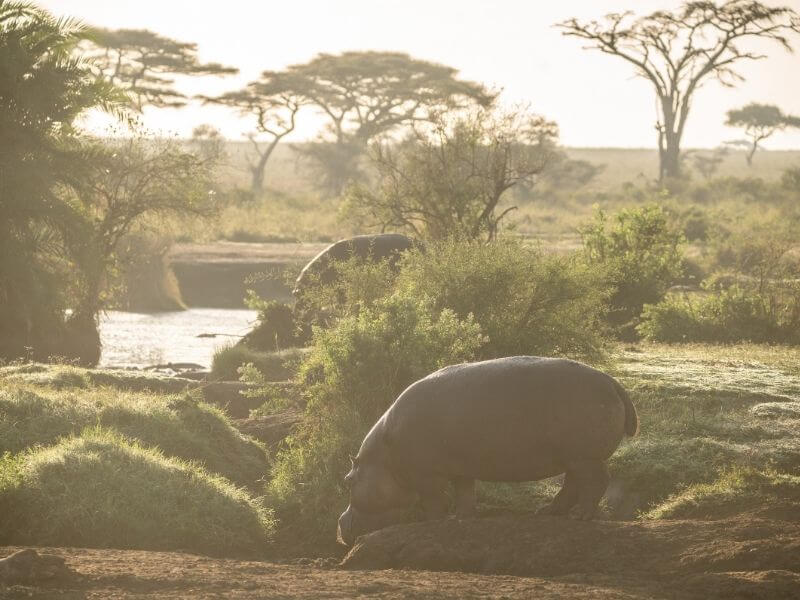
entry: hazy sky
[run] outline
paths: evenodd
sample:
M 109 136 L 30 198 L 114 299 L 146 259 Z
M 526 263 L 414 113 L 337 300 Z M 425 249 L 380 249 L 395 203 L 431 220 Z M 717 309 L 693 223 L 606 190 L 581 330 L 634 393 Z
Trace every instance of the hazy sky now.
M 530 102 L 534 110 L 559 123 L 562 143 L 571 146 L 654 147 L 655 98 L 649 83 L 633 76 L 633 71 L 622 60 L 594 51 L 583 50 L 580 39 L 563 37 L 552 25 L 571 16 L 588 19 L 633 8 L 640 14 L 678 7 L 682 2 L 671 0 L 413 0 L 228 0 L 213 3 L 199 0 L 37 0 L 56 15 L 72 15 L 90 24 L 114 28 L 146 28 L 180 40 L 198 42 L 201 61 L 217 61 L 240 68 L 238 77 L 196 79 L 182 88 L 184 92 L 214 94 L 240 87 L 266 69 L 275 70 L 311 59 L 316 53 L 371 49 L 407 52 L 414 57 L 438 62 L 458 68 L 462 77 L 503 89 L 504 103 Z M 740 135 L 723 125 L 725 111 L 752 102 L 775 103 L 785 111 L 800 116 L 800 36 L 793 38 L 798 53 L 788 54 L 774 44 L 752 46 L 770 54 L 768 59 L 744 64 L 740 70 L 747 80 L 732 90 L 711 82 L 697 93 L 685 135 L 683 147 L 711 147 Z M 196 124 L 211 122 L 234 140 L 251 126 L 221 107 L 193 107 L 181 110 L 147 110 L 144 122 L 150 129 L 187 135 Z M 764 145 L 769 148 L 800 148 L 800 132 L 778 134 Z M 302 119 L 295 139 L 312 138 L 319 121 L 309 113 Z M 778 2 L 800 11 L 800 0 L 784 0 Z

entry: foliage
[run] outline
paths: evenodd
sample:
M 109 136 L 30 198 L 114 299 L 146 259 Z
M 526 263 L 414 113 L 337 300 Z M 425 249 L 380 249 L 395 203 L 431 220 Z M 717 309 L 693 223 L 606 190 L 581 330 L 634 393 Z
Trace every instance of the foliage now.
M 211 181 L 212 165 L 168 140 L 148 140 L 131 138 L 89 142 L 84 151 L 91 161 L 74 180 L 66 199 L 73 208 L 75 219 L 64 240 L 67 252 L 74 262 L 76 273 L 74 288 L 75 303 L 71 321 L 93 329 L 96 314 L 105 306 L 108 295 L 108 275 L 118 267 L 118 247 L 122 239 L 144 216 L 185 215 L 208 216 L 217 209 Z M 93 353 L 77 352 L 85 364 L 95 364 L 99 356 L 99 348 Z
M 348 191 L 344 210 L 347 217 L 354 217 L 369 227 L 379 226 L 384 230 L 405 230 L 423 239 L 443 239 L 453 237 L 467 240 L 480 239 L 492 240 L 497 236 L 501 220 L 515 207 L 501 206 L 509 190 L 520 184 L 530 184 L 557 157 L 554 144 L 557 133 L 555 124 L 521 109 L 503 113 L 480 110 L 458 118 L 438 117 L 431 127 L 417 127 L 413 136 L 399 145 L 389 140 L 383 140 L 372 146 L 372 160 L 378 174 L 377 186 L 356 185 Z
M 84 431 L 79 437 L 67 438 L 48 448 L 34 448 L 13 458 L 7 455 L 0 461 L 0 504 L 4 509 L 0 515 L 0 527 L 4 544 L 105 547 L 191 551 L 212 554 L 254 554 L 264 549 L 275 525 L 271 512 L 256 500 L 224 479 L 210 474 L 196 464 L 166 457 L 158 450 L 144 447 L 108 430 L 98 428 Z
M 279 301 L 262 299 L 250 289 L 244 303 L 251 309 L 258 311 L 258 323 L 242 340 L 242 344 L 256 350 L 267 351 L 274 351 L 293 346 L 297 340 L 297 326 L 294 319 L 293 309 L 290 305 Z
M 660 206 L 651 204 L 640 208 L 624 209 L 617 213 L 610 223 L 604 211 L 597 209 L 594 221 L 581 230 L 586 260 L 589 264 L 604 270 L 614 290 L 611 300 L 610 321 L 616 325 L 625 324 L 640 314 L 644 304 L 658 302 L 681 275 L 683 259 L 683 236 L 670 222 L 666 212 Z
M 284 72 L 264 71 L 258 80 L 250 82 L 241 90 L 226 93 L 216 97 L 204 97 L 205 102 L 231 107 L 244 116 L 254 117 L 256 124 L 255 131 L 247 136 L 255 150 L 256 160 L 249 165 L 252 176 L 250 189 L 255 195 L 262 191 L 266 166 L 272 153 L 283 138 L 295 130 L 298 111 L 308 102 L 306 94 L 309 84 L 304 77 Z M 258 137 L 265 134 L 271 138 L 264 149 L 259 142 Z
M 457 79 L 457 69 L 417 59 L 400 52 L 350 51 L 338 55 L 320 54 L 306 64 L 293 65 L 287 69 L 288 74 L 303 81 L 302 93 L 310 104 L 319 109 L 329 121 L 326 140 L 335 142 L 332 146 L 310 146 L 314 153 L 307 155 L 324 175 L 321 179 L 334 193 L 339 193 L 350 179 L 358 176 L 360 156 L 370 140 L 403 126 L 432 118 L 435 114 L 474 105 L 488 106 L 494 98 L 482 85 Z
M 58 193 L 61 186 L 68 185 L 73 174 L 82 169 L 85 157 L 76 147 L 75 121 L 90 108 L 99 108 L 118 113 L 124 98 L 108 84 L 93 77 L 88 64 L 72 56 L 72 52 L 85 33 L 80 25 L 69 19 L 58 20 L 31 4 L 0 0 L 0 138 L 2 142 L 0 159 L 0 358 L 13 359 L 31 353 L 40 359 L 60 352 L 58 341 L 64 334 L 64 313 L 68 300 L 66 296 L 67 269 L 62 237 L 74 220 L 73 209 Z
M 216 380 L 225 380 L 230 381 L 239 379 L 242 368 L 246 365 L 255 370 L 267 381 L 283 381 L 291 379 L 295 376 L 300 364 L 304 357 L 303 349 L 295 348 L 273 351 L 258 350 L 242 344 L 238 344 L 230 346 L 223 347 L 216 351 L 213 358 L 211 370 L 211 377 Z
M 306 393 L 307 405 L 303 422 L 276 457 L 272 478 L 267 488 L 268 499 L 276 509 L 284 530 L 299 535 L 311 542 L 332 538 L 332 528 L 338 513 L 346 503 L 346 491 L 341 480 L 349 465 L 348 456 L 356 452 L 365 434 L 401 391 L 414 381 L 441 367 L 473 358 L 484 340 L 479 327 L 471 318 L 460 320 L 450 311 L 435 311 L 429 300 L 402 294 L 395 294 L 354 315 L 343 317 L 329 330 L 316 330 L 311 353 L 303 365 L 300 378 L 311 382 Z
M 473 317 L 487 337 L 479 352 L 481 359 L 517 355 L 565 356 L 595 361 L 604 358 L 606 338 L 604 319 L 609 292 L 601 274 L 572 257 L 547 254 L 510 238 L 503 238 L 492 244 L 486 245 L 449 242 L 431 245 L 425 253 L 410 253 L 402 264 L 396 287 L 412 297 L 431 297 L 437 309 L 450 309 L 461 318 Z
M 197 44 L 181 42 L 147 30 L 115 29 L 96 28 L 91 33 L 91 40 L 86 49 L 98 74 L 112 83 L 125 89 L 129 95 L 133 105 L 139 112 L 147 105 L 159 107 L 181 107 L 187 104 L 186 96 L 173 87 L 175 75 L 191 76 L 236 74 L 239 70 L 214 63 L 201 64 L 197 56 Z
M 754 154 L 758 148 L 760 142 L 768 138 L 778 131 L 791 127 L 800 128 L 800 117 L 793 116 L 784 114 L 778 106 L 752 103 L 741 108 L 729 110 L 727 116 L 726 125 L 736 127 L 744 128 L 746 134 L 750 139 L 749 150 L 746 156 L 747 164 L 751 167 Z
M 51 389 L 3 382 L 0 398 L 0 452 L 17 453 L 35 446 L 52 444 L 64 437 L 78 434 L 83 428 L 95 425 L 110 429 L 148 446 L 157 447 L 168 456 L 197 462 L 211 472 L 220 474 L 238 485 L 255 488 L 267 469 L 265 449 L 256 442 L 241 435 L 219 409 L 176 395 L 158 395 L 143 393 L 121 392 L 108 388 L 87 387 L 86 378 L 79 375 L 86 372 L 61 368 L 57 368 L 56 379 L 48 379 Z
M 669 297 L 654 305 L 646 305 L 642 314 L 642 322 L 636 327 L 645 339 L 666 342 L 716 342 L 725 343 L 746 341 L 768 343 L 800 344 L 800 286 L 792 282 L 774 282 L 761 289 L 751 284 L 743 286 L 736 284 L 726 289 L 693 299 L 687 297 Z
M 708 78 L 715 78 L 725 86 L 732 86 L 743 78 L 736 70 L 736 65 L 744 61 L 765 58 L 765 55 L 743 49 L 742 42 L 756 38 L 775 41 L 790 52 L 791 46 L 786 35 L 800 30 L 800 19 L 795 11 L 787 7 L 771 7 L 753 0 L 728 0 L 720 4 L 701 1 L 687 1 L 675 12 L 660 10 L 637 19 L 632 12 L 608 14 L 603 22 L 595 20 L 583 24 L 574 18 L 558 24 L 564 35 L 577 37 L 588 41 L 589 47 L 624 60 L 634 67 L 636 74 L 648 80 L 654 87 L 661 115 L 657 125 L 660 160 L 660 179 L 680 176 L 680 144 L 695 93 Z

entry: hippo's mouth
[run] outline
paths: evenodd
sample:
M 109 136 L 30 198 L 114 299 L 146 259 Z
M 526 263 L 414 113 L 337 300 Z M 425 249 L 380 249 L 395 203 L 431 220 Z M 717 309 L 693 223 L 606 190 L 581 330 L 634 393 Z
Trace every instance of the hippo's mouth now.
M 402 522 L 407 514 L 406 509 L 392 509 L 377 513 L 366 513 L 355 508 L 351 504 L 339 518 L 337 530 L 337 542 L 347 546 L 352 546 L 358 537 L 394 524 Z

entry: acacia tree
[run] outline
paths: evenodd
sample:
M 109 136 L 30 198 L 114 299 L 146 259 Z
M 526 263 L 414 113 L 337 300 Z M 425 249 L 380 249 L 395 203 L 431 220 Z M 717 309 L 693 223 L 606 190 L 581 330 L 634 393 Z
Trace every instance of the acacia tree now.
M 262 191 L 266 166 L 271 155 L 282 139 L 295 129 L 297 115 L 302 106 L 308 102 L 306 95 L 308 88 L 306 79 L 287 72 L 264 71 L 259 79 L 248 84 L 243 89 L 227 93 L 217 97 L 202 97 L 206 103 L 216 103 L 234 108 L 240 113 L 255 119 L 255 132 L 248 135 L 255 153 L 255 160 L 250 163 L 251 178 L 251 191 L 257 194 Z M 265 147 L 261 144 L 259 138 L 262 134 L 270 137 Z
M 357 162 L 369 141 L 400 126 L 431 119 L 441 112 L 476 105 L 489 106 L 495 98 L 482 85 L 458 79 L 456 69 L 431 62 L 415 59 L 404 53 L 367 51 L 351 51 L 338 55 L 320 54 L 308 63 L 288 67 L 288 73 L 305 81 L 302 95 L 328 118 L 328 126 L 323 138 L 328 144 L 315 144 L 306 149 L 306 154 L 323 169 L 322 177 L 331 189 L 338 192 L 357 172 Z
M 760 142 L 768 138 L 778 131 L 791 127 L 800 128 L 800 117 L 793 116 L 784 114 L 778 106 L 752 103 L 741 108 L 728 111 L 726 125 L 734 127 L 744 128 L 745 134 L 749 137 L 748 148 L 746 159 L 748 166 L 752 166 L 753 157 L 758 148 Z
M 92 60 L 98 72 L 114 84 L 128 90 L 133 105 L 139 112 L 147 105 L 178 108 L 186 105 L 188 98 L 174 87 L 174 75 L 225 75 L 238 73 L 238 69 L 215 63 L 201 63 L 197 56 L 197 44 L 178 41 L 147 30 L 120 29 L 116 30 L 98 28 L 93 30 L 87 54 Z
M 630 12 L 607 15 L 603 21 L 580 22 L 573 18 L 558 24 L 564 35 L 577 37 L 589 41 L 589 47 L 620 58 L 631 64 L 637 73 L 652 84 L 656 92 L 660 115 L 656 125 L 660 160 L 659 179 L 680 175 L 680 144 L 695 93 L 708 80 L 715 79 L 726 86 L 732 86 L 744 78 L 735 70 L 738 63 L 765 58 L 765 55 L 743 49 L 740 43 L 755 38 L 773 40 L 789 51 L 793 50 L 785 34 L 800 31 L 800 16 L 789 7 L 770 7 L 754 0 L 729 0 L 719 5 L 710 1 L 687 2 L 676 12 L 658 11 L 638 19 Z
M 500 113 L 479 110 L 457 119 L 438 118 L 432 126 L 415 128 L 413 136 L 399 144 L 389 139 L 383 139 L 373 144 L 371 156 L 379 176 L 375 189 L 363 184 L 351 186 L 347 194 L 343 211 L 369 226 L 405 230 L 420 238 L 439 239 L 454 237 L 470 240 L 492 240 L 497 236 L 502 219 L 516 207 L 501 205 L 510 189 L 522 183 L 532 185 L 538 175 L 559 156 L 555 144 L 557 129 L 555 124 L 523 110 Z
M 95 317 L 105 306 L 108 295 L 108 276 L 117 266 L 117 249 L 121 241 L 144 216 L 163 216 L 169 214 L 206 216 L 212 214 L 216 207 L 211 178 L 214 159 L 203 159 L 194 153 L 183 150 L 176 142 L 169 140 L 151 140 L 132 137 L 113 140 L 96 140 L 88 142 L 83 151 L 87 159 L 87 166 L 70 179 L 68 190 L 64 190 L 65 199 L 74 209 L 73 224 L 64 234 L 64 243 L 74 267 L 73 288 L 74 305 L 69 323 L 74 339 L 76 353 L 84 364 L 95 364 L 101 355 Z

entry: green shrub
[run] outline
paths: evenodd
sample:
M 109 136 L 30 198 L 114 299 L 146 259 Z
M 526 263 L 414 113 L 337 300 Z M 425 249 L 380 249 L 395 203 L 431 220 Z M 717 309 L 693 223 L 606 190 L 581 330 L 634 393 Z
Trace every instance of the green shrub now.
M 211 554 L 252 554 L 264 549 L 275 527 L 271 513 L 244 491 L 233 486 L 225 479 L 210 474 L 195 464 L 165 457 L 159 450 L 145 448 L 108 430 L 86 430 L 81 436 L 66 439 L 49 448 L 34 448 L 14 458 L 7 455 L 0 462 L 0 519 L 1 543 L 193 551 Z
M 39 389 L 34 392 L 26 386 L 7 384 L 0 391 L 0 452 L 16 453 L 33 446 L 53 444 L 63 437 L 76 434 L 87 426 L 98 425 L 112 429 L 147 446 L 160 448 L 166 455 L 198 462 L 210 471 L 224 476 L 237 484 L 254 488 L 268 469 L 265 449 L 257 442 L 239 433 L 219 409 L 184 397 L 141 393 L 121 393 L 115 390 L 93 388 L 77 391 Z
M 240 368 L 250 363 L 270 381 L 282 381 L 290 379 L 295 375 L 305 354 L 304 350 L 300 348 L 293 348 L 277 351 L 261 351 L 239 344 L 229 346 L 225 346 L 216 351 L 212 360 L 211 377 L 216 380 L 233 381 L 238 380 L 240 376 Z
M 293 531 L 309 542 L 332 539 L 336 518 L 347 502 L 342 480 L 349 467 L 348 456 L 356 453 L 365 434 L 403 389 L 416 380 L 441 367 L 473 358 L 484 340 L 479 327 L 472 319 L 459 320 L 450 310 L 436 311 L 429 301 L 395 293 L 356 314 L 344 317 L 330 330 L 316 329 L 312 351 L 302 367 L 301 378 L 311 382 L 307 390 L 307 405 L 304 421 L 276 458 L 267 494 L 271 504 L 275 506 L 285 532 Z
M 570 257 L 549 255 L 513 239 L 503 239 L 489 245 L 454 243 L 431 244 L 426 253 L 410 253 L 401 266 L 397 282 L 398 289 L 413 297 L 430 296 L 438 309 L 451 309 L 462 319 L 472 314 L 488 338 L 480 351 L 481 359 L 515 355 L 566 356 L 597 361 L 603 357 L 607 340 L 604 324 L 608 288 L 598 271 Z
M 242 340 L 240 344 L 252 349 L 262 351 L 277 351 L 297 344 L 297 334 L 292 307 L 285 303 L 273 300 L 265 300 L 261 298 L 251 290 L 248 290 L 248 295 L 245 302 L 249 308 L 258 311 L 258 324 Z
M 610 321 L 616 325 L 622 325 L 637 317 L 645 304 L 652 304 L 660 301 L 669 287 L 678 281 L 682 273 L 684 235 L 671 224 L 664 209 L 656 205 L 649 205 L 640 208 L 624 209 L 617 213 L 611 223 L 602 210 L 597 211 L 594 222 L 581 230 L 586 259 L 590 265 L 604 270 L 614 290 L 611 300 Z
M 666 342 L 720 342 L 724 343 L 748 341 L 755 342 L 799 344 L 800 340 L 800 287 L 791 282 L 781 286 L 772 283 L 769 290 L 752 286 L 743 287 L 737 284 L 715 293 L 697 298 L 683 297 L 668 297 L 657 304 L 644 306 L 642 321 L 636 328 L 645 339 Z

